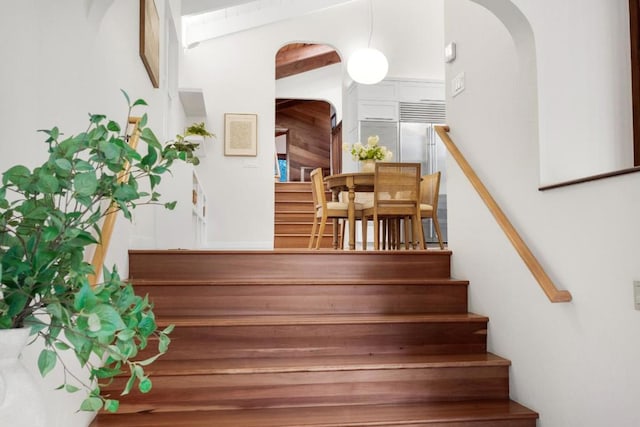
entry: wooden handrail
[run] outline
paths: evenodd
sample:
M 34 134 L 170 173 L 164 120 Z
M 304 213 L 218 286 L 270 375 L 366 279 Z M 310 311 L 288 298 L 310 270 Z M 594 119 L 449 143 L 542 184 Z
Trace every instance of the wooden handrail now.
M 93 255 L 92 264 L 95 274 L 89 276 L 89 282 L 92 287 L 96 285 L 100 276 L 101 272 L 109 246 L 115 223 L 117 217 L 118 207 L 113 201 L 106 212 L 101 232 L 101 237 L 100 241 L 97 245 Z M 129 146 L 135 150 L 139 141 L 139 130 L 138 126 L 141 119 L 140 117 L 129 117 L 128 122 L 128 126 L 132 128 L 129 139 Z M 123 169 L 118 175 L 117 179 L 118 183 L 126 183 L 129 179 L 130 164 L 126 163 Z
M 449 130 L 449 126 L 435 126 L 435 130 L 447 148 L 488 208 L 500 226 L 547 296 L 551 302 L 570 302 L 572 299 L 570 292 L 565 290 L 558 290 L 554 284 L 512 224 L 459 150 L 448 134 Z

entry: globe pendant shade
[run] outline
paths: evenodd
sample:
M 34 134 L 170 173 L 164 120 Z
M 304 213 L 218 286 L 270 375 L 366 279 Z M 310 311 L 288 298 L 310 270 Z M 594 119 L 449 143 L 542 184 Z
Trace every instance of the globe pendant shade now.
M 388 62 L 383 53 L 375 49 L 369 48 L 358 50 L 352 54 L 347 63 L 347 69 L 348 73 L 353 80 L 359 83 L 366 84 L 374 84 L 379 82 L 384 79 L 388 71 Z

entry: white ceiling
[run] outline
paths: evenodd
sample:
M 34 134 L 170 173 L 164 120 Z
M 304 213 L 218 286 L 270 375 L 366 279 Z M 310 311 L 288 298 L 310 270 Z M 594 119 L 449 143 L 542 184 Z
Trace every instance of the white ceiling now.
M 282 20 L 310 13 L 354 0 L 216 0 L 182 0 L 182 12 L 183 42 L 185 46 L 194 46 L 204 41 L 229 34 L 254 28 Z

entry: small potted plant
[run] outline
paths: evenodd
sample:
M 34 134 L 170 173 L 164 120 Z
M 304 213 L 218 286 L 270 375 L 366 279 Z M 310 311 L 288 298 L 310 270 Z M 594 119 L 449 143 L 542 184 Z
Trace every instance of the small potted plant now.
M 175 161 L 191 158 L 172 144 L 163 146 L 146 124 L 146 114 L 139 120 L 138 130 L 140 138 L 147 146 L 142 155 L 128 145 L 123 127 L 103 115 L 90 115 L 87 131 L 66 138 L 57 127 L 45 131 L 49 157 L 42 165 L 32 169 L 17 164 L 3 173 L 0 188 L 0 332 L 26 328 L 34 338 L 38 336 L 44 346 L 38 360 L 39 371 L 43 376 L 61 364 L 65 372 L 63 388 L 70 392 L 86 389 L 88 394 L 81 405 L 80 410 L 96 411 L 103 408 L 109 411 L 118 410 L 118 399 L 101 394 L 101 387 L 123 372 L 129 376 L 123 395 L 136 386 L 144 393 L 152 387 L 144 369 L 169 347 L 171 327 L 159 331 L 149 299 L 135 295 L 132 285 L 122 280 L 115 268 L 105 271 L 102 282 L 93 287 L 88 282 L 94 268 L 84 260 L 85 249 L 99 242 L 100 224 L 111 205 L 130 220 L 133 209 L 142 204 L 161 204 L 156 188 L 163 174 L 168 173 Z M 83 381 L 66 368 L 61 353 L 71 351 L 88 373 L 88 381 Z M 152 344 L 158 347 L 155 355 L 140 359 L 139 351 Z M 147 103 L 139 99 L 132 103 L 124 93 L 130 109 Z M 150 192 L 141 190 L 142 180 L 149 182 Z M 122 180 L 118 176 L 125 168 L 130 179 Z M 171 210 L 176 203 L 164 203 Z
M 199 159 L 195 154 L 195 152 L 206 137 L 215 137 L 215 135 L 209 132 L 206 128 L 204 122 L 197 122 L 199 123 L 194 123 L 187 127 L 183 135 L 177 134 L 175 140 L 171 143 L 170 147 L 174 148 L 179 152 L 184 153 L 187 162 L 195 165 L 199 165 Z
M 383 146 L 378 145 L 379 141 L 379 137 L 375 134 L 374 136 L 369 136 L 366 146 L 359 142 L 358 142 L 350 146 L 346 143 L 342 149 L 351 153 L 353 161 L 354 160 L 360 161 L 361 165 L 361 170 L 364 172 L 371 172 L 375 170 L 375 161 L 391 160 L 393 153 Z

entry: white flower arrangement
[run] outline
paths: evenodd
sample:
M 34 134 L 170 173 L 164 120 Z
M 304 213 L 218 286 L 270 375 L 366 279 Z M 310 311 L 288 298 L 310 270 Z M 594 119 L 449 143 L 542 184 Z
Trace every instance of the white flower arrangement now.
M 357 160 L 361 161 L 366 160 L 375 160 L 379 161 L 384 160 L 391 160 L 393 153 L 383 146 L 378 146 L 379 138 L 377 135 L 367 137 L 368 138 L 366 146 L 359 142 L 355 143 L 352 147 L 348 144 L 343 144 L 343 150 L 351 153 L 353 160 Z

